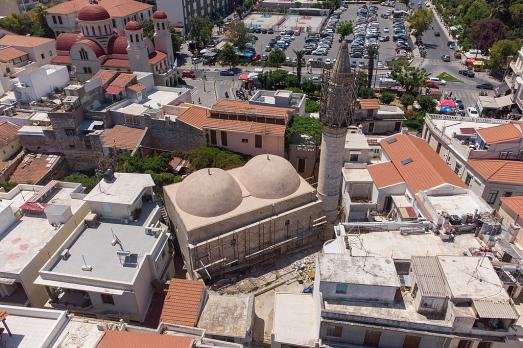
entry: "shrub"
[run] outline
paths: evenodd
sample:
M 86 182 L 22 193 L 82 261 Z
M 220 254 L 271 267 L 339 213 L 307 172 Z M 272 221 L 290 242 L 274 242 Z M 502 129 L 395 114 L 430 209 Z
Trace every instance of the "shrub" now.
M 403 94 L 400 99 L 401 103 L 405 106 L 408 106 L 413 104 L 415 99 L 413 98 L 415 97 L 410 94 Z
M 422 96 L 418 96 L 417 100 L 420 105 L 422 111 L 426 112 L 427 113 L 431 113 L 435 111 L 436 104 L 437 104 L 433 97 L 429 95 L 420 95 Z
M 320 103 L 309 99 L 307 99 L 306 102 L 305 108 L 305 112 L 310 113 L 314 113 L 319 112 L 320 108 Z
M 381 94 L 380 99 L 383 104 L 389 104 L 393 101 L 394 101 L 396 96 L 394 93 L 385 91 Z

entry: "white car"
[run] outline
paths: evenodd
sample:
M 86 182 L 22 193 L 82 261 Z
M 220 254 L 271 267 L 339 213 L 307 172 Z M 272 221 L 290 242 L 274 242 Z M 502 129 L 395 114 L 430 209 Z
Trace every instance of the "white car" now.
M 325 64 L 331 64 L 331 59 L 327 58 L 326 60 L 325 58 Z
M 389 33 L 389 27 L 388 29 L 387 27 L 383 29 L 384 33 Z
M 468 107 L 466 111 L 467 116 L 470 117 L 479 117 L 479 113 L 477 109 L 473 107 Z
M 442 85 L 444 86 L 448 83 L 444 80 L 436 77 L 431 77 L 430 80 L 431 81 L 439 85 Z

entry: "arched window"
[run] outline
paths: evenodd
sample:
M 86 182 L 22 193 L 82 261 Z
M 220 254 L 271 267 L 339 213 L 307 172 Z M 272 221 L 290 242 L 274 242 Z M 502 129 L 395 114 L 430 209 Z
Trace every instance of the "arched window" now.
M 157 29 L 160 30 L 160 23 L 157 23 Z
M 139 36 L 137 33 L 135 36 L 136 42 L 139 42 Z
M 93 25 L 92 28 L 92 34 L 93 36 L 97 34 L 95 32 L 95 28 Z
M 88 60 L 88 55 L 87 50 L 86 52 L 84 48 L 81 48 L 79 52 L 81 60 Z
M 102 34 L 101 28 L 99 25 L 98 28 L 99 36 L 103 35 Z
M 131 43 L 135 42 L 133 41 L 133 37 L 131 33 L 130 38 Z
M 162 23 L 162 30 L 165 30 L 165 23 Z

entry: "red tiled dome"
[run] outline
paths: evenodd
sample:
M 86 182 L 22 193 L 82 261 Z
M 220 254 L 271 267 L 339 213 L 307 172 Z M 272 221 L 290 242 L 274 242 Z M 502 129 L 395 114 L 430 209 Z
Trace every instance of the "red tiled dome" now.
M 77 42 L 80 44 L 84 44 L 91 48 L 94 52 L 97 57 L 99 57 L 103 55 L 105 55 L 105 53 L 103 49 L 99 44 L 94 41 L 88 39 L 84 39 Z
M 123 35 L 117 35 L 119 36 L 114 36 L 109 40 L 108 45 L 108 50 L 109 54 L 120 54 L 127 55 L 127 49 L 128 43 L 127 38 Z
M 126 24 L 125 29 L 126 30 L 132 30 L 130 31 L 137 30 L 141 30 L 143 28 L 141 24 L 135 21 L 130 21 Z
M 106 9 L 99 5 L 95 4 L 91 4 L 84 7 L 79 11 L 78 15 L 78 19 L 84 21 L 96 21 L 105 20 L 110 18 L 110 16 Z
M 153 15 L 153 19 L 167 19 L 167 16 L 165 12 L 161 10 L 156 10 L 158 11 L 155 11 Z
M 72 45 L 80 40 L 82 36 L 82 34 L 78 33 L 62 33 L 57 36 L 56 41 L 56 50 L 59 51 L 69 51 Z

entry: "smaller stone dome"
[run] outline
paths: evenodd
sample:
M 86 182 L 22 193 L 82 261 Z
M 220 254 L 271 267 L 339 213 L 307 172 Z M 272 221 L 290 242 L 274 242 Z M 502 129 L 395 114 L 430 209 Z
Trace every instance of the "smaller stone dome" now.
M 126 24 L 125 29 L 126 30 L 132 30 L 130 31 L 137 30 L 141 30 L 143 28 L 141 24 L 135 21 L 130 21 Z
M 78 20 L 87 21 L 98 21 L 105 20 L 110 18 L 110 16 L 106 9 L 99 5 L 95 4 L 90 4 L 86 6 L 85 6 L 79 11 L 78 16 Z
M 167 16 L 165 12 L 161 10 L 156 10 L 158 11 L 155 11 L 153 15 L 153 19 L 167 19 Z
M 179 208 L 192 215 L 203 217 L 215 217 L 230 212 L 241 204 L 242 200 L 242 192 L 240 186 L 231 175 L 222 169 L 214 168 L 207 168 L 195 172 L 186 177 L 180 184 L 176 192 L 176 196 L 175 201 Z
M 242 183 L 252 196 L 265 199 L 277 199 L 285 197 L 293 193 L 299 188 L 301 180 L 293 166 L 285 159 L 279 156 L 266 154 L 268 155 L 260 155 L 256 156 L 247 162 L 241 170 L 239 176 L 239 181 Z
M 116 54 L 127 55 L 127 49 L 128 43 L 127 39 L 124 34 L 120 34 L 115 36 L 111 37 L 108 43 L 108 50 L 109 54 Z

